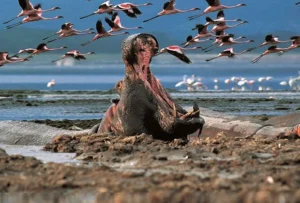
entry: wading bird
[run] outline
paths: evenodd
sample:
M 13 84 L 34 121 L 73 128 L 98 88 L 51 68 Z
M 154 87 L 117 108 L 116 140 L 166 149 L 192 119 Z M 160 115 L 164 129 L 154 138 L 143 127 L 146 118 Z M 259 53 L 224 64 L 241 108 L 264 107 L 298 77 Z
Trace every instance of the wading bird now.
M 243 51 L 239 53 L 235 53 L 233 50 L 233 48 L 228 48 L 230 49 L 227 49 L 218 54 L 218 56 L 208 59 L 206 59 L 207 62 L 221 57 L 225 57 L 232 58 L 236 56 L 236 55 L 240 55 L 253 50 L 249 49 Z
M 277 53 L 279 52 L 289 50 L 286 48 L 277 48 L 277 46 L 272 46 L 270 47 L 262 54 L 258 57 L 254 59 L 250 62 L 255 63 L 256 63 L 264 56 L 269 55 L 267 54 Z
M 275 45 L 281 43 L 291 42 L 293 40 L 282 41 L 281 42 L 277 36 L 274 36 L 271 34 L 267 35 L 265 37 L 265 42 L 264 42 L 258 46 L 254 48 L 259 48 L 266 45 Z
M 227 25 L 226 22 L 222 22 L 214 26 L 210 32 L 222 31 L 226 31 L 225 30 L 233 28 L 238 26 L 244 24 L 248 23 L 248 21 L 241 21 L 241 22 L 231 26 Z
M 155 16 L 149 19 L 143 21 L 143 22 L 147 22 L 154 19 L 159 17 L 161 16 L 174 14 L 181 13 L 189 12 L 197 10 L 201 10 L 198 8 L 194 8 L 187 10 L 180 10 L 175 8 L 175 0 L 169 0 L 168 2 L 164 3 L 163 10 L 156 15 L 158 16 Z
M 111 21 L 110 19 L 106 17 L 105 19 L 106 23 L 110 26 L 111 30 L 107 31 L 110 33 L 113 32 L 117 32 L 123 30 L 131 30 L 142 29 L 142 27 L 138 26 L 140 27 L 135 27 L 131 28 L 123 27 L 121 24 L 120 18 L 117 12 L 113 13 Z
M 10 57 L 8 53 L 9 52 L 0 52 L 0 66 L 4 66 L 5 64 L 14 63 L 23 62 L 28 61 L 28 57 L 26 58 L 19 58 L 14 56 Z
M 60 36 L 47 42 L 48 43 L 64 38 L 78 35 L 82 35 L 95 34 L 95 32 L 89 32 L 87 31 L 94 30 L 93 28 L 89 28 L 85 30 L 79 30 L 73 29 L 73 24 L 69 22 L 67 22 L 62 25 L 60 30 L 54 34 L 43 39 L 44 41 L 52 36 L 58 35 Z
M 191 50 L 202 49 L 202 47 L 185 48 L 183 48 L 179 46 L 173 45 L 175 46 L 169 46 L 161 49 L 155 56 L 168 52 L 170 54 L 176 57 L 180 60 L 184 62 L 189 64 L 190 63 L 191 63 L 190 59 L 184 54 L 184 50 Z
M 239 4 L 232 6 L 221 5 L 220 2 L 220 0 L 206 0 L 209 5 L 201 14 L 193 15 L 195 16 L 190 16 L 189 19 L 190 20 L 197 18 L 208 13 L 209 13 L 225 9 L 229 9 L 241 7 L 246 6 L 246 4 Z
M 54 7 L 50 9 L 46 10 L 42 10 L 41 8 L 41 4 L 37 4 L 36 6 L 32 6 L 34 5 L 28 0 L 18 0 L 19 2 L 19 4 L 22 9 L 22 11 L 15 17 L 10 20 L 7 21 L 2 24 L 6 24 L 20 17 L 25 16 L 36 14 L 41 13 L 39 12 L 44 12 L 53 11 L 61 8 L 57 7 Z
M 54 79 L 51 80 L 51 81 L 47 83 L 47 87 L 50 88 L 54 86 L 56 85 L 54 84 L 56 84 Z
M 31 14 L 26 17 L 21 21 L 17 23 L 10 25 L 6 26 L 7 29 L 10 29 L 23 24 L 36 21 L 47 20 L 56 20 L 64 17 L 62 16 L 58 16 L 51 18 L 46 18 L 42 16 L 42 12 L 37 12 L 39 13 Z
M 142 15 L 142 13 L 137 7 L 145 6 L 149 6 L 153 4 L 151 3 L 137 4 L 129 3 L 125 2 L 127 3 L 123 3 L 115 5 L 114 8 L 116 8 L 123 11 L 126 15 L 132 18 L 136 18 L 137 16 L 135 15 Z
M 46 43 L 40 43 L 37 47 L 36 49 L 31 48 L 25 49 L 19 51 L 19 54 L 24 53 L 30 53 L 31 55 L 29 57 L 33 55 L 35 55 L 46 52 L 60 50 L 67 48 L 66 46 L 61 47 L 57 48 L 48 48 Z
M 195 39 L 190 35 L 186 38 L 186 42 L 181 44 L 181 45 L 185 45 L 183 47 L 185 48 L 186 47 L 194 44 L 203 42 L 212 40 L 214 39 L 207 39 L 203 40 Z
M 53 61 L 51 62 L 56 62 L 62 60 L 66 58 L 74 58 L 76 60 L 86 60 L 86 57 L 84 56 L 89 55 L 96 54 L 93 52 L 89 52 L 85 54 L 80 53 L 78 50 L 73 50 L 71 51 L 70 51 L 66 53 L 59 59 Z
M 122 9 L 115 8 L 114 5 L 110 4 L 110 0 L 107 1 L 101 4 L 100 5 L 97 10 L 90 14 L 79 18 L 82 19 L 98 14 L 108 13 L 110 14 L 114 11 L 121 11 Z
M 215 18 L 214 20 L 209 17 L 206 17 L 206 22 L 208 22 L 204 25 L 210 25 L 217 24 L 225 22 L 235 22 L 242 21 L 241 19 L 227 20 L 225 20 L 225 15 L 223 10 L 222 10 L 218 12 L 216 20 Z
M 113 34 L 110 33 L 106 31 L 103 25 L 101 20 L 98 20 L 96 24 L 96 29 L 98 33 L 98 34 L 95 35 L 93 39 L 87 42 L 81 44 L 81 46 L 85 46 L 100 38 L 115 36 L 120 35 L 125 35 L 130 33 L 128 32 L 124 32 Z

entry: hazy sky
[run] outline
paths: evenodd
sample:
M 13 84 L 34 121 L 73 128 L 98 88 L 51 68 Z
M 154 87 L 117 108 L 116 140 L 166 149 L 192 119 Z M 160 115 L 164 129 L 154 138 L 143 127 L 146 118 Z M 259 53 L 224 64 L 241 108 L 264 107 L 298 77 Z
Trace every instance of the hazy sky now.
M 248 5 L 247 7 L 232 9 L 225 11 L 227 19 L 231 19 L 240 18 L 251 23 L 236 28 L 231 32 L 244 35 L 263 34 L 272 33 L 275 31 L 288 31 L 300 34 L 300 28 L 299 24 L 300 14 L 300 5 L 295 6 L 296 0 L 288 0 L 286 1 L 280 0 L 223 0 L 222 3 L 226 5 L 232 5 L 240 3 L 244 3 Z M 43 14 L 46 17 L 52 17 L 58 15 L 62 15 L 66 18 L 55 21 L 28 23 L 30 24 L 21 26 L 26 27 L 48 29 L 59 29 L 60 25 L 67 21 L 73 22 L 77 28 L 82 29 L 88 27 L 95 27 L 95 23 L 98 18 L 104 20 L 105 15 L 103 14 L 80 20 L 79 17 L 90 13 L 97 9 L 97 8 L 102 1 L 96 0 L 89 2 L 86 0 L 32 0 L 32 4 L 42 3 L 43 8 L 46 9 L 57 5 L 63 9 Z M 197 23 L 204 23 L 204 16 L 190 22 L 186 17 L 195 14 L 199 11 L 182 14 L 161 17 L 147 23 L 142 23 L 142 21 L 157 14 L 162 8 L 162 6 L 165 1 L 161 0 L 148 0 L 155 5 L 147 7 L 142 7 L 143 16 L 141 16 L 137 19 L 130 19 L 122 13 L 121 18 L 123 26 L 144 26 L 143 32 L 159 31 L 172 33 L 173 37 L 196 33 L 190 30 Z M 1 5 L 0 9 L 1 21 L 5 21 L 18 14 L 21 10 L 17 0 L 1 0 Z M 193 7 L 199 7 L 203 11 L 207 6 L 206 0 L 176 0 L 176 7 L 180 9 L 187 9 Z M 148 2 L 145 0 L 130 0 L 130 2 L 137 3 Z M 110 2 L 114 4 L 123 2 L 128 0 L 113 0 Z M 215 18 L 216 13 L 208 15 Z M 1 29 L 5 29 L 5 25 L 1 24 Z M 17 19 L 21 20 L 22 18 Z

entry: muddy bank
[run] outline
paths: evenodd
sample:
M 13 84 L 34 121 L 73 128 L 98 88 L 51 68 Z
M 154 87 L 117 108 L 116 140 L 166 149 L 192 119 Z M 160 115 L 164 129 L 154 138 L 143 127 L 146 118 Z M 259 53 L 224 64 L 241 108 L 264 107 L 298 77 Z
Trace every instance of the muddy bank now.
M 57 152 L 76 152 L 77 160 L 83 160 L 80 166 L 51 163 L 45 164 L 35 158 L 25 157 L 18 155 L 8 156 L 4 151 L 0 151 L 0 200 L 6 201 L 23 199 L 28 202 L 52 202 L 103 202 L 221 202 L 297 202 L 300 198 L 300 141 L 299 137 L 280 137 L 271 140 L 253 137 L 248 139 L 239 139 L 222 133 L 220 133 L 209 138 L 191 139 L 191 143 L 183 140 L 176 140 L 168 142 L 153 140 L 149 135 L 143 135 L 132 137 L 114 137 L 102 135 L 92 136 L 62 136 L 55 139 L 44 148 Z

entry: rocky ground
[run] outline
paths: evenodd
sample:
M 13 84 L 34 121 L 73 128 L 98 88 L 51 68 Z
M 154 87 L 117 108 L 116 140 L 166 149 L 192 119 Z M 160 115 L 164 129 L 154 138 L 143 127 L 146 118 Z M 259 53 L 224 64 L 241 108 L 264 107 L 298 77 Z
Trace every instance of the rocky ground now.
M 81 160 L 82 164 L 76 165 L 67 164 L 43 163 L 35 158 L 25 157 L 18 155 L 8 156 L 4 151 L 0 151 L 0 201 L 5 202 L 42 202 L 68 202 L 137 202 L 288 202 L 299 202 L 300 198 L 300 140 L 298 135 L 286 136 L 282 135 L 276 138 L 266 138 L 250 137 L 246 138 L 233 137 L 224 133 L 220 133 L 210 137 L 197 138 L 193 137 L 189 141 L 179 140 L 168 142 L 153 140 L 149 135 L 141 135 L 133 137 L 116 137 L 104 135 L 84 136 L 73 136 L 61 135 L 45 146 L 43 149 L 54 152 L 76 152 L 76 159 Z

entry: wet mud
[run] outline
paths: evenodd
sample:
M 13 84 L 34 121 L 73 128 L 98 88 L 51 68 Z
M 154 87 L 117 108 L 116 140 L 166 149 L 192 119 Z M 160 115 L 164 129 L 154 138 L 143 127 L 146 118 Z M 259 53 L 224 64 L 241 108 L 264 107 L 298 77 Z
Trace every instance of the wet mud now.
M 81 161 L 79 165 L 67 164 L 44 163 L 33 158 L 16 155 L 8 156 L 4 151 L 0 151 L 0 200 L 14 200 L 22 198 L 28 202 L 54 202 L 180 202 L 299 202 L 300 196 L 300 138 L 295 135 L 287 136 L 283 134 L 279 137 L 270 139 L 266 138 L 251 137 L 246 139 L 232 136 L 224 133 L 219 133 L 213 136 L 197 138 L 191 136 L 189 141 L 177 139 L 170 142 L 155 140 L 150 136 L 145 134 L 131 137 L 115 137 L 107 135 L 73 136 L 62 135 L 57 137 L 44 147 L 45 150 L 55 152 L 75 152 L 77 160 Z

